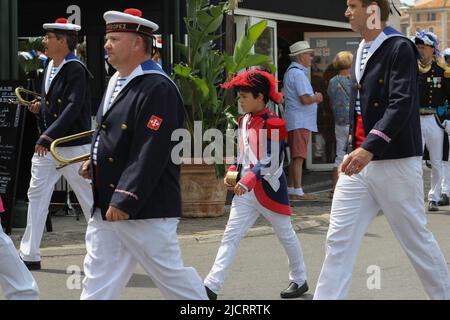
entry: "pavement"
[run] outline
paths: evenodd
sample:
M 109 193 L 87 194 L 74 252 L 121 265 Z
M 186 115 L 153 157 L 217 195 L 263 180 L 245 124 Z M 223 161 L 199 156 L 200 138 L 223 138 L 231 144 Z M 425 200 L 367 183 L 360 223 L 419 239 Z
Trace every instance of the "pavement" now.
M 331 206 L 331 200 L 328 193 L 331 189 L 331 172 L 317 172 L 307 171 L 304 176 L 305 191 L 317 195 L 318 201 L 292 201 L 293 210 L 292 221 L 295 230 L 299 232 L 310 229 L 328 226 Z M 83 215 L 77 220 L 73 213 L 67 215 L 61 210 L 57 211 L 58 207 L 54 207 L 51 216 L 53 231 L 51 232 L 44 231 L 41 248 L 63 247 L 68 249 L 84 247 L 86 223 Z M 199 218 L 181 218 L 178 228 L 179 241 L 210 242 L 220 241 L 227 222 L 230 208 L 229 202 L 224 208 L 224 213 L 221 217 Z M 268 221 L 262 217 L 260 217 L 246 235 L 246 237 L 253 237 L 273 234 L 273 230 Z M 17 248 L 18 247 L 25 228 L 13 228 L 11 237 Z M 424 190 L 429 190 L 430 170 L 424 166 Z M 445 213 L 450 212 L 450 206 L 439 207 Z M 74 210 L 81 210 L 75 204 Z M 423 205 L 426 206 L 426 200 Z
M 324 225 L 328 225 L 329 215 L 331 204 L 331 200 L 328 196 L 331 185 L 331 172 L 316 172 L 308 171 L 304 174 L 305 192 L 315 194 L 319 197 L 318 201 L 292 201 L 293 211 L 292 220 L 295 230 L 299 231 Z M 50 208 L 52 224 L 53 228 L 52 232 L 44 231 L 41 247 L 46 248 L 63 246 L 69 248 L 75 246 L 84 245 L 84 238 L 86 227 L 86 221 L 81 213 L 78 221 L 73 210 L 68 216 L 62 209 L 62 205 L 55 205 Z M 223 215 L 219 217 L 203 218 L 181 218 L 178 228 L 179 240 L 192 239 L 198 242 L 213 241 L 220 241 L 227 222 L 230 209 L 230 196 L 226 204 Z M 251 237 L 263 235 L 272 234 L 273 231 L 268 221 L 260 217 L 249 231 L 246 237 Z M 25 228 L 13 228 L 10 235 L 17 248 L 24 232 Z M 81 212 L 78 206 L 74 204 L 74 210 Z
M 416 274 L 394 237 L 386 220 L 380 214 L 370 226 L 362 243 L 359 257 L 355 269 L 349 299 L 427 299 Z M 279 299 L 279 291 L 288 285 L 286 257 L 269 224 L 261 217 L 254 225 L 241 243 L 240 248 L 219 298 L 223 300 L 272 299 Z M 75 216 L 66 216 L 63 211 L 52 214 L 53 232 L 44 232 L 41 252 L 44 269 L 32 272 L 41 289 L 41 300 L 78 300 L 81 292 L 81 282 L 84 275 L 82 269 L 85 252 L 84 236 L 86 223 L 82 215 L 78 221 Z M 331 204 L 327 182 L 330 176 L 325 173 L 306 173 L 313 175 L 306 191 L 319 195 L 318 201 L 300 201 L 294 202 L 292 221 L 301 242 L 308 273 L 309 293 L 299 300 L 310 300 L 323 262 L 324 246 L 328 227 Z M 201 277 L 207 275 L 214 260 L 228 217 L 229 205 L 226 205 L 224 216 L 212 218 L 181 218 L 178 231 L 184 265 L 195 267 Z M 121 295 L 121 299 L 130 300 L 139 300 L 143 299 L 158 300 L 163 298 L 156 286 L 139 265 Z M 450 240 L 448 235 L 450 206 L 445 206 L 441 211 L 428 214 L 429 225 L 449 262 Z M 370 272 L 374 266 L 378 268 L 382 279 L 380 288 L 369 287 L 368 282 L 372 277 Z M 24 228 L 14 228 L 12 238 L 18 247 Z M 429 171 L 424 167 L 424 182 L 426 191 L 429 183 Z M 260 281 L 263 275 L 265 281 Z
M 82 214 L 78 222 L 74 216 L 69 216 L 60 213 L 51 215 L 53 230 L 52 232 L 44 231 L 41 248 L 77 245 L 84 245 L 84 236 L 86 228 L 86 222 Z M 179 240 L 192 239 L 198 242 L 213 241 L 219 241 L 223 234 L 228 218 L 230 206 L 226 205 L 223 216 L 218 217 L 204 218 L 181 218 L 178 228 Z M 324 191 L 316 194 L 320 197 L 319 201 L 310 202 L 304 205 L 297 200 L 293 209 L 292 222 L 296 231 L 304 230 L 328 224 L 331 201 L 327 196 L 328 192 Z M 272 234 L 273 232 L 269 222 L 261 217 L 256 222 L 245 237 L 251 237 Z M 13 228 L 12 233 L 10 236 L 17 247 L 24 232 L 25 228 Z M 75 211 L 80 209 L 75 206 Z

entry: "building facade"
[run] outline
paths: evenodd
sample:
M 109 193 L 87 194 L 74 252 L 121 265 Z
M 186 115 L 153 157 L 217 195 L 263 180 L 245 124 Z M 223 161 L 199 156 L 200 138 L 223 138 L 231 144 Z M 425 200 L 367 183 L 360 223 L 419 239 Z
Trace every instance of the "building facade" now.
M 416 4 L 405 10 L 407 17 L 407 21 L 404 25 L 405 27 L 408 23 L 407 30 L 408 30 L 407 35 L 412 38 L 418 30 L 427 30 L 436 34 L 440 42 L 439 47 L 441 51 L 450 46 L 450 0 L 421 0 L 414 3 Z

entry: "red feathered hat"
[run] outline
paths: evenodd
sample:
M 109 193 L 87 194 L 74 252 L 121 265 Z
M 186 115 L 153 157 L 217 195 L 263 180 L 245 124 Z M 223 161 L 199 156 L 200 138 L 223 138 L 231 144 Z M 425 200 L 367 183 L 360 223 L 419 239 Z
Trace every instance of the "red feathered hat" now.
M 255 69 L 256 70 L 250 70 L 237 75 L 227 82 L 220 86 L 225 89 L 233 87 L 250 87 L 256 89 L 267 96 L 276 103 L 280 103 L 282 98 L 282 94 L 277 91 L 277 81 L 272 74 L 264 71 Z

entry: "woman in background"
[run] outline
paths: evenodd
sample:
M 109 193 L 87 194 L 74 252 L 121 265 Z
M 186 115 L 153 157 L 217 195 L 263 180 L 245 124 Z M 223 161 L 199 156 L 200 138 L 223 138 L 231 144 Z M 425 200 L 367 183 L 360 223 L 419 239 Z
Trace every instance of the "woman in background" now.
M 334 116 L 336 143 L 336 155 L 333 173 L 333 188 L 331 192 L 331 198 L 334 192 L 334 189 L 338 179 L 338 168 L 342 162 L 346 151 L 345 149 L 349 131 L 349 119 L 350 87 L 351 84 L 350 79 L 351 68 L 353 57 L 352 53 L 348 51 L 341 51 L 336 56 L 333 62 L 333 68 L 337 71 L 337 75 L 332 78 L 329 83 L 327 92 L 329 97 Z

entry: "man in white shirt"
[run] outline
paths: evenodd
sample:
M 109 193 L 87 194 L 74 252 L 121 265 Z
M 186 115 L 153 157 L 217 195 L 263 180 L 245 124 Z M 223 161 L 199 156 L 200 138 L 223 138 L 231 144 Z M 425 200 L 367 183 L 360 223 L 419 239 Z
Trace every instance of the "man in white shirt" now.
M 317 107 L 323 100 L 322 94 L 318 92 L 314 92 L 308 77 L 308 68 L 311 67 L 313 56 L 313 51 L 307 41 L 299 41 L 290 46 L 290 55 L 292 62 L 285 74 L 284 79 L 285 111 L 284 115 L 289 134 L 288 139 L 291 155 L 291 162 L 289 170 L 288 191 L 291 200 L 315 200 L 314 195 L 305 194 L 302 187 L 302 168 L 304 160 L 307 158 L 307 150 L 311 132 L 317 132 Z

